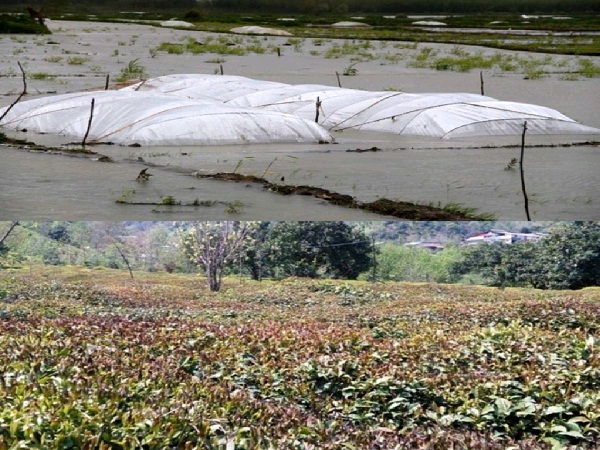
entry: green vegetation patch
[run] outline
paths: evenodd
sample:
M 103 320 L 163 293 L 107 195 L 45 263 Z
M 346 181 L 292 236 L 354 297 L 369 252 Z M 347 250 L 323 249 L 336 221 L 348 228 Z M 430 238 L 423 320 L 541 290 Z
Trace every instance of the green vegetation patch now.
M 46 25 L 42 25 L 25 15 L 9 14 L 0 14 L 0 34 L 51 34 L 50 30 L 48 29 Z
M 89 61 L 90 59 L 86 57 L 80 56 L 72 56 L 67 59 L 67 64 L 72 65 L 82 65 Z
M 223 55 L 235 55 L 242 56 L 250 53 L 265 53 L 266 49 L 258 44 L 252 43 L 247 46 L 240 45 L 240 41 L 230 41 L 226 38 L 222 38 L 215 40 L 209 38 L 204 42 L 199 42 L 194 39 L 189 39 L 187 43 L 183 44 L 164 42 L 159 45 L 155 50 L 166 52 L 170 54 L 182 54 L 187 53 L 198 54 L 209 53 Z
M 56 75 L 43 72 L 35 72 L 27 75 L 29 79 L 40 80 L 52 80 L 58 77 Z
M 600 76 L 600 66 L 595 65 L 593 61 L 587 58 L 583 58 L 578 60 L 578 73 L 583 76 L 589 78 L 596 77 Z
M 131 80 L 138 79 L 142 79 L 146 76 L 145 67 L 138 62 L 139 58 L 130 61 L 125 67 L 121 68 L 120 74 L 116 79 L 116 81 L 121 82 L 125 82 Z
M 126 271 L 77 268 L 35 267 L 20 271 L 4 271 L 0 277 L 0 394 L 4 401 L 0 414 L 0 441 L 7 447 L 79 448 L 93 446 L 128 448 L 297 448 L 367 448 L 375 441 L 388 448 L 450 448 L 469 442 L 469 448 L 503 449 L 508 447 L 535 448 L 575 446 L 592 450 L 600 437 L 600 366 L 599 351 L 600 307 L 598 289 L 564 292 L 423 284 L 301 280 L 246 282 L 227 280 L 221 293 L 210 293 L 197 276 L 140 273 L 133 282 Z

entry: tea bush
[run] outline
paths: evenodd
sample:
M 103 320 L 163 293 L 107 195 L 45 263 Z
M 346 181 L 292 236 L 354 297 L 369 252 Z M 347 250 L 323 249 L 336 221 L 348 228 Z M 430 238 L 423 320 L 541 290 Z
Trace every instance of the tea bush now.
M 138 274 L 133 282 L 125 270 L 46 267 L 0 273 L 0 448 L 241 448 L 467 448 L 598 448 L 600 423 L 599 290 L 558 291 L 431 284 L 345 282 L 292 279 L 277 282 L 227 281 L 221 293 L 209 292 L 195 275 Z M 351 296 L 361 301 L 341 301 Z

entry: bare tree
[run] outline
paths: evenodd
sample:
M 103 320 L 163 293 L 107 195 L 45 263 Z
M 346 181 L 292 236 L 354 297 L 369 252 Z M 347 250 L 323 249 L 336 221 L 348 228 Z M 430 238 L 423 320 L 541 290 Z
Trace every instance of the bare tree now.
M 248 232 L 248 222 L 219 221 L 217 222 L 198 222 L 189 227 L 181 236 L 181 243 L 188 257 L 196 264 L 202 267 L 207 277 L 208 286 L 211 291 L 220 291 L 223 273 L 226 263 L 232 260 L 239 251 Z

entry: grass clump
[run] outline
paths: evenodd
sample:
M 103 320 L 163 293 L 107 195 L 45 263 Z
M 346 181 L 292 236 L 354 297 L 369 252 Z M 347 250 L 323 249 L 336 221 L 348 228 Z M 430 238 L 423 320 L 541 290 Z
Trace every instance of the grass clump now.
M 176 200 L 173 196 L 169 195 L 164 197 L 163 197 L 159 204 L 160 205 L 169 205 L 174 206 L 172 205 L 177 205 L 181 204 L 181 202 Z
M 543 78 L 547 73 L 544 69 L 542 65 L 539 61 L 532 59 L 519 59 L 519 64 L 524 74 L 524 79 L 528 79 L 531 80 Z
M 356 63 L 353 63 L 348 66 L 344 68 L 343 73 L 344 76 L 356 76 L 358 73 L 358 69 L 355 67 Z
M 304 41 L 302 39 L 294 38 L 288 38 L 285 44 L 283 45 L 289 46 L 293 46 L 295 51 L 299 53 L 302 49 L 303 43 Z
M 431 67 L 432 62 L 432 58 L 434 58 L 439 54 L 439 50 L 437 50 L 431 47 L 425 46 L 420 49 L 418 54 L 414 56 L 414 61 L 408 63 L 409 67 L 420 68 L 426 68 Z
M 72 56 L 74 57 L 69 57 L 67 60 L 67 64 L 72 65 L 82 65 L 89 61 L 89 58 L 78 56 Z
M 157 47 L 157 50 L 160 51 L 166 52 L 169 54 L 183 54 L 185 51 L 185 46 L 186 45 L 173 43 L 163 42 Z
M 127 66 L 121 68 L 120 74 L 115 81 L 122 82 L 134 79 L 141 79 L 145 77 L 145 67 L 138 62 L 140 58 L 129 61 Z
M 52 63 L 58 63 L 62 61 L 63 59 L 63 57 L 59 56 L 50 56 L 52 57 L 48 57 L 44 58 L 44 61 Z
M 368 40 L 362 43 L 357 43 L 354 41 L 345 41 L 341 44 L 334 44 L 324 54 L 325 58 L 330 59 L 336 59 L 344 57 L 359 57 L 368 60 L 370 60 L 374 58 L 372 51 L 371 53 L 372 46 Z
M 455 57 L 445 57 L 435 60 L 435 70 L 449 70 L 461 72 L 466 72 L 477 68 L 488 69 L 492 67 L 494 63 L 491 59 L 483 57 L 482 55 L 475 55 L 477 56 Z
M 215 41 L 209 39 L 203 43 L 190 38 L 187 43 L 183 44 L 163 42 L 157 48 L 158 51 L 164 51 L 170 54 L 181 54 L 188 53 L 197 54 L 210 53 L 224 55 L 236 55 L 241 56 L 245 55 L 250 51 L 256 53 L 264 53 L 265 49 L 259 45 L 250 46 L 250 50 L 245 47 L 236 45 L 235 43 L 222 39 Z
M 600 76 L 600 66 L 595 65 L 591 59 L 583 58 L 578 60 L 578 73 L 585 77 L 590 78 L 596 77 Z
M 28 78 L 35 80 L 52 80 L 58 77 L 57 76 L 57 75 L 50 74 L 43 72 L 36 72 L 28 74 Z

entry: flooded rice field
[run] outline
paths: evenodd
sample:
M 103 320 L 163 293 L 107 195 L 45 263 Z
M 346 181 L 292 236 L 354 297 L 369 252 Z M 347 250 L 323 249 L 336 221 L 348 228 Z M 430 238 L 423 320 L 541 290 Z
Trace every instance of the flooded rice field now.
M 374 220 L 383 216 L 331 205 L 324 200 L 301 196 L 283 196 L 270 192 L 259 185 L 206 179 L 201 175 L 230 172 L 259 176 L 276 183 L 319 187 L 351 196 L 362 202 L 385 198 L 433 205 L 460 204 L 502 219 L 525 219 L 518 166 L 509 168 L 511 159 L 519 157 L 521 136 L 443 140 L 351 131 L 335 134 L 336 144 L 287 144 L 179 147 L 127 147 L 103 145 L 90 148 L 99 155 L 89 158 L 35 152 L 0 145 L 0 219 L 176 220 L 232 218 L 242 220 Z M 337 86 L 336 74 L 353 64 L 356 74 L 339 78 L 344 87 L 369 90 L 396 90 L 406 92 L 480 92 L 479 69 L 468 72 L 439 71 L 419 64 L 425 51 L 432 58 L 457 53 L 456 46 L 438 44 L 378 43 L 224 35 L 129 24 L 50 22 L 51 36 L 0 36 L 0 106 L 10 105 L 23 89 L 18 60 L 28 73 L 28 98 L 103 87 L 106 73 L 115 81 L 133 60 L 147 78 L 176 73 L 213 73 L 223 67 L 224 73 L 271 81 Z M 600 148 L 597 144 L 600 134 L 559 136 L 526 136 L 524 167 L 533 220 L 600 220 Z M 600 128 L 600 78 L 574 75 L 580 64 L 579 57 L 529 54 L 464 46 L 460 51 L 485 56 L 500 53 L 514 63 L 512 71 L 497 67 L 484 70 L 485 94 L 497 99 L 545 105 L 589 126 Z M 162 43 L 217 42 L 226 38 L 241 49 L 238 55 L 158 51 Z M 54 147 L 70 142 L 68 138 L 4 130 L 8 136 Z M 522 59 L 538 59 L 543 76 L 531 78 Z M 136 182 L 137 173 L 145 167 L 153 176 L 146 182 Z M 158 204 L 171 197 L 178 205 Z M 101 162 L 100 155 L 109 156 L 113 162 Z M 588 58 L 599 66 L 600 58 Z

